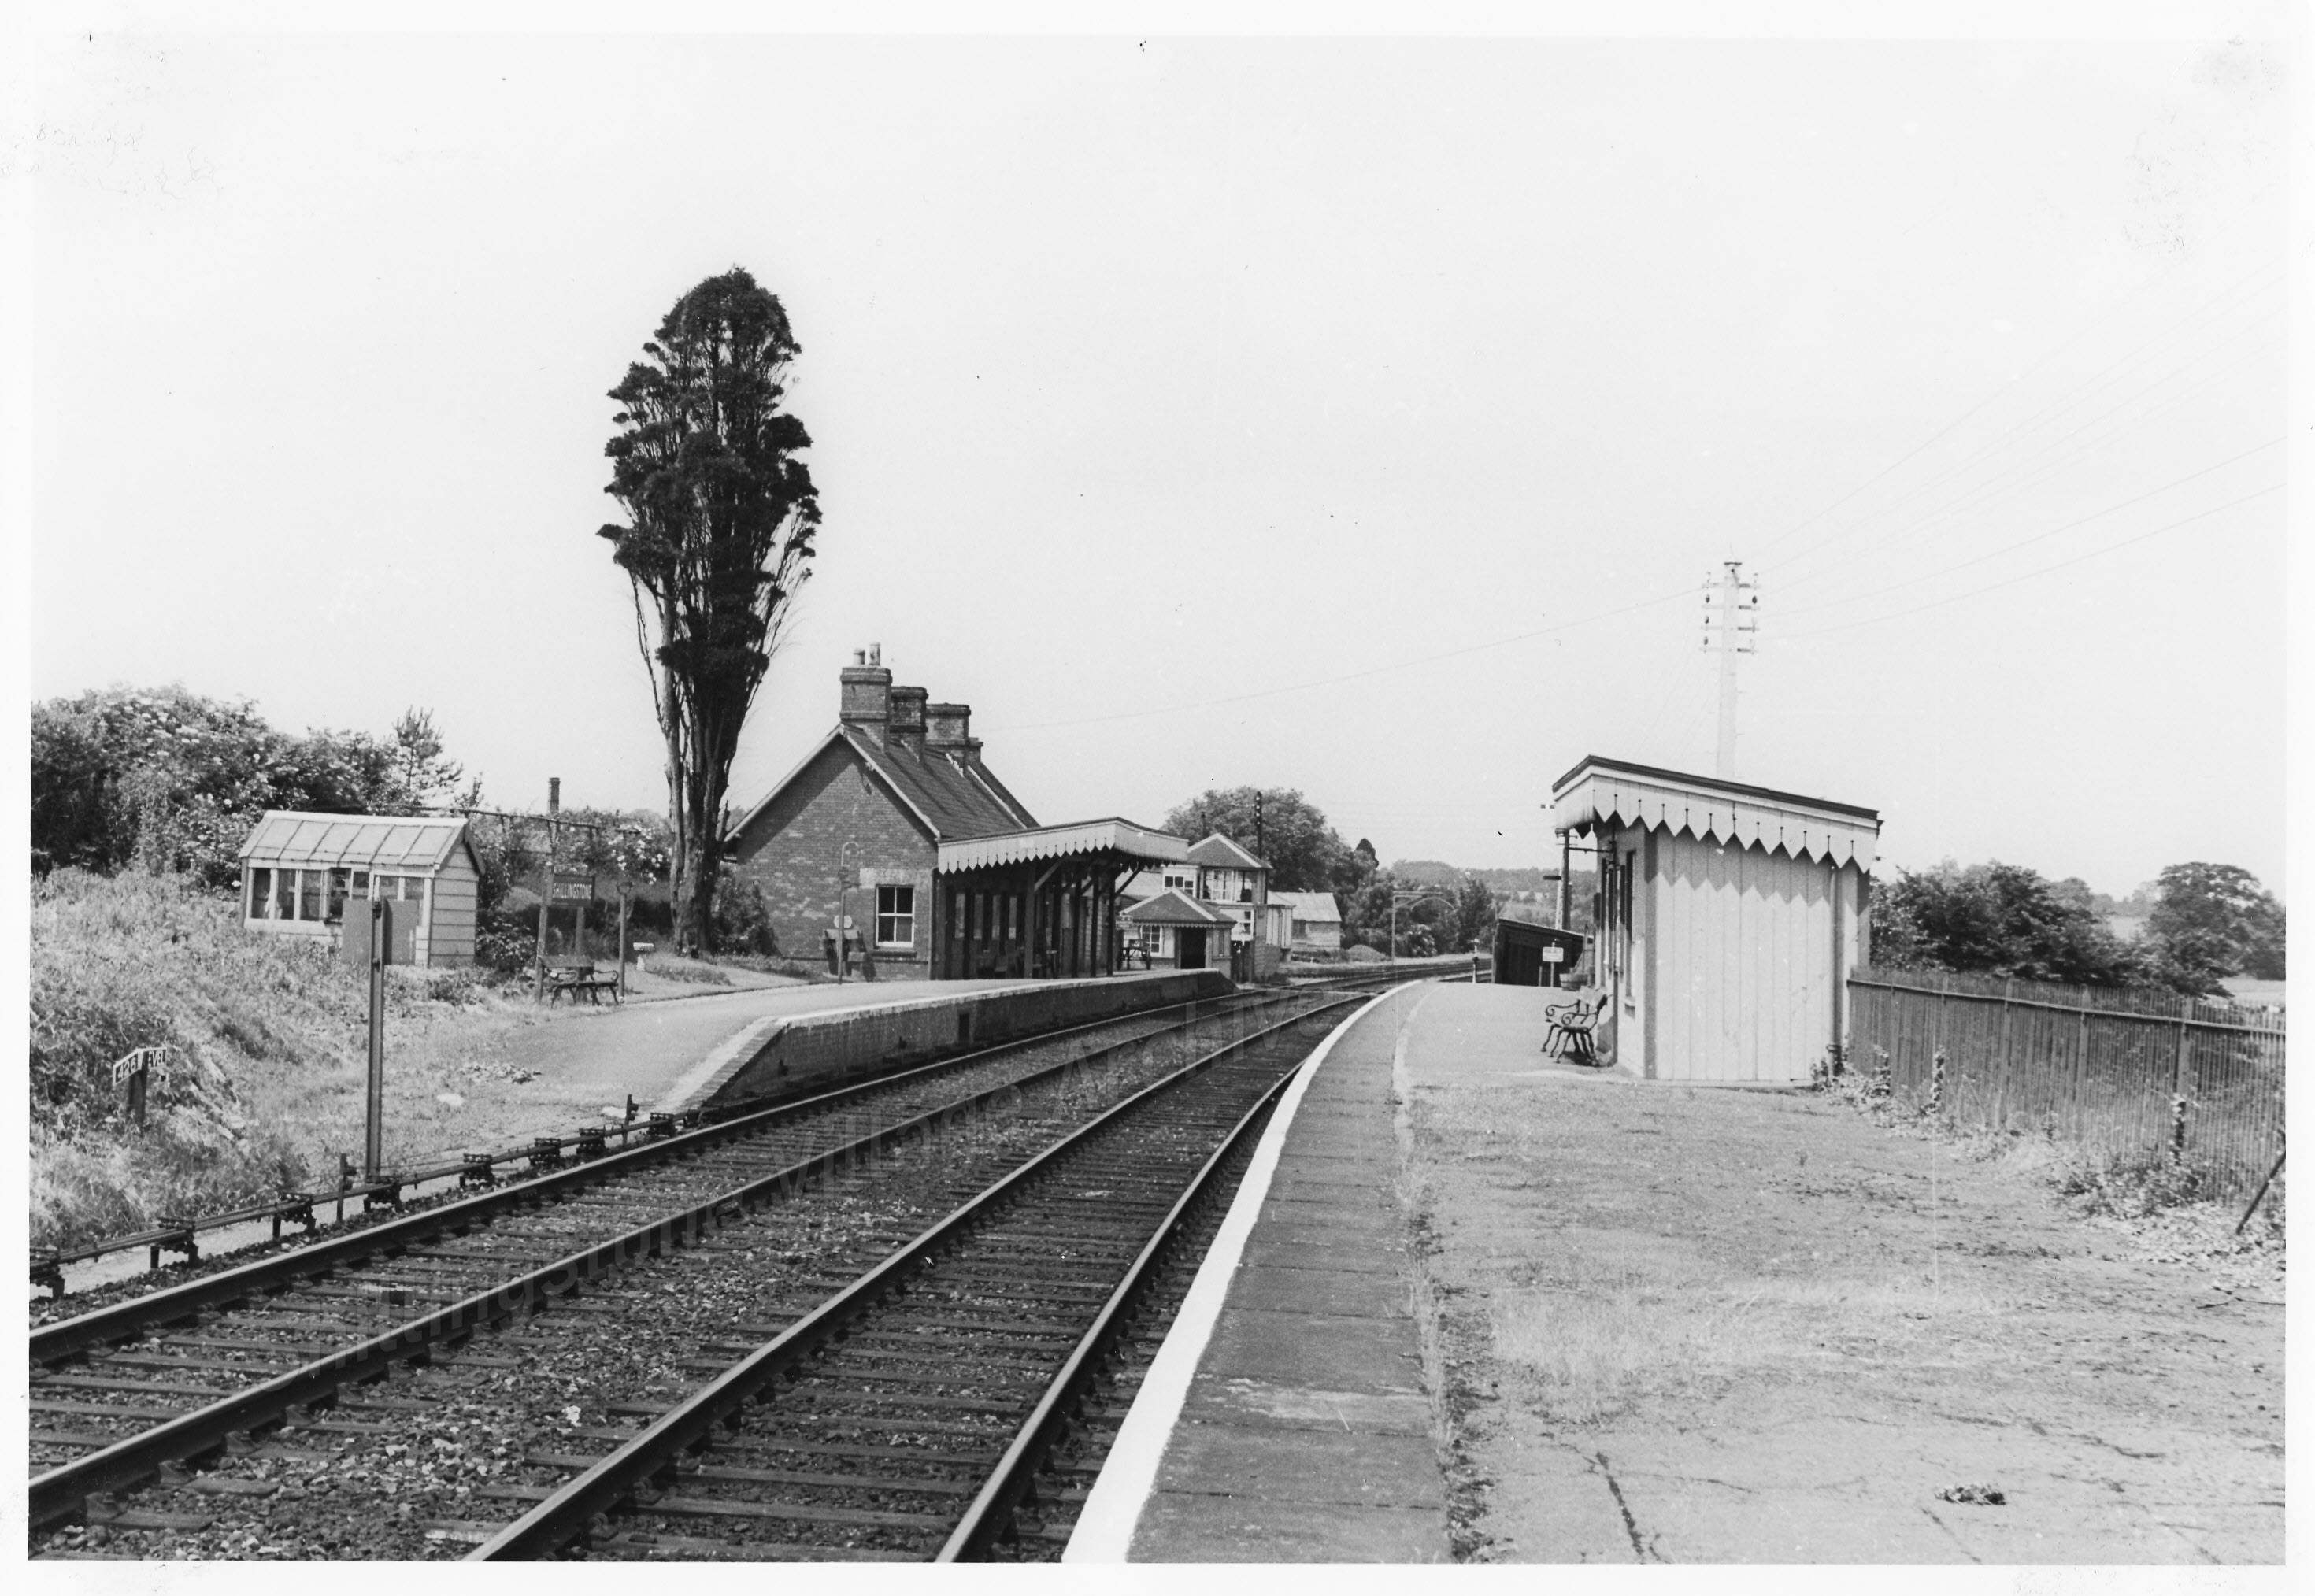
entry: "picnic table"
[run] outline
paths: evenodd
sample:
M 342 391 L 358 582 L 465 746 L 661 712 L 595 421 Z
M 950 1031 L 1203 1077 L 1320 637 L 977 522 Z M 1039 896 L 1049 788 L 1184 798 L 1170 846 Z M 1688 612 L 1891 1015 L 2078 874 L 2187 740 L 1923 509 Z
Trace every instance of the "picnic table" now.
M 590 961 L 551 965 L 548 969 L 548 999 L 551 1006 L 557 998 L 568 994 L 575 1003 L 583 993 L 590 1003 L 599 1006 L 600 997 L 606 990 L 611 994 L 616 1005 L 621 1001 L 618 969 L 600 970 Z

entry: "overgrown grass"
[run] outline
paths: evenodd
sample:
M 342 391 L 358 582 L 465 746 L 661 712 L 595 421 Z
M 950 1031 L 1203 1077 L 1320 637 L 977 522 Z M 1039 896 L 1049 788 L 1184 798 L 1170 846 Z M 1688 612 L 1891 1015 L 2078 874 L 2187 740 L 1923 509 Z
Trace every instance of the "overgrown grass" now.
M 2198 1168 L 2154 1155 L 2126 1157 L 2088 1157 L 2065 1160 L 2054 1182 L 2058 1192 L 2083 1214 L 2129 1219 L 2147 1218 L 2161 1210 L 2212 1199 L 2210 1183 Z
M 144 1227 L 166 1215 L 215 1211 L 269 1199 L 286 1187 L 309 1190 L 334 1176 L 334 1151 L 358 1146 L 367 1000 L 364 979 L 316 944 L 244 932 L 232 898 L 181 879 L 128 874 L 110 879 L 67 869 L 32 883 L 31 923 L 31 1242 L 67 1247 Z M 387 1042 L 411 1064 L 401 1074 L 415 1088 L 431 1090 L 425 1037 L 445 1028 L 462 1033 L 515 1022 L 466 971 L 391 970 L 387 985 Z M 129 1123 L 111 1064 L 137 1047 L 173 1047 L 167 1076 L 152 1079 L 145 1128 Z M 402 1134 L 388 1133 L 388 1157 L 421 1151 L 430 1128 L 417 1115 L 402 1115 Z
M 1674 1254 L 1601 1255 L 1579 1250 L 1567 1258 L 1570 1281 L 1501 1294 L 1489 1308 L 1495 1355 L 1526 1369 L 1540 1386 L 1543 1408 L 1556 1422 L 1580 1426 L 1601 1423 L 1623 1413 L 1643 1392 L 1661 1395 L 1705 1389 L 1748 1370 L 1805 1360 L 1902 1352 L 1939 1326 L 2001 1314 L 2003 1305 L 1970 1290 L 1957 1290 L 1914 1270 L 1867 1275 L 1840 1271 L 1799 1276 L 1761 1276 Z

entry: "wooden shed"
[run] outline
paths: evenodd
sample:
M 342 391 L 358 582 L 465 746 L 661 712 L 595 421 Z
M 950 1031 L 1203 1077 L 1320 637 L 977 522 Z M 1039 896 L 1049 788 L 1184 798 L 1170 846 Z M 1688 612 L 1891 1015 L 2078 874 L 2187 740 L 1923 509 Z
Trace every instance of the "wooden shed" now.
M 479 868 L 462 818 L 377 816 L 267 811 L 241 847 L 243 924 L 253 932 L 334 941 L 349 900 L 389 899 L 408 913 L 407 930 L 397 927 L 394 956 L 419 965 L 466 965 L 474 962 Z
M 1594 839 L 1599 873 L 1595 980 L 1613 999 L 1597 1033 L 1602 1055 L 1643 1077 L 1734 1082 L 1801 1082 L 1846 1031 L 1846 979 L 1868 948 L 1867 890 L 1880 826 L 1876 810 L 1592 756 L 1553 785 L 1557 827 Z
M 1573 984 L 1571 978 L 1582 958 L 1585 939 L 1582 934 L 1528 921 L 1498 918 L 1493 938 L 1493 980 L 1495 984 L 1555 988 Z

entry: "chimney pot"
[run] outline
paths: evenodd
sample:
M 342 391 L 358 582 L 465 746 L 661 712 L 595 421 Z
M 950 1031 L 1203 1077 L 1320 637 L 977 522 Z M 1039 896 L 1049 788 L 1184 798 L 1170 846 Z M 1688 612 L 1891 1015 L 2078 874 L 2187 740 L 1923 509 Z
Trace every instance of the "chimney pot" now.
M 857 728 L 881 747 L 884 744 L 890 708 L 891 672 L 879 665 L 865 662 L 868 651 L 856 651 L 856 663 L 840 671 L 839 723 Z

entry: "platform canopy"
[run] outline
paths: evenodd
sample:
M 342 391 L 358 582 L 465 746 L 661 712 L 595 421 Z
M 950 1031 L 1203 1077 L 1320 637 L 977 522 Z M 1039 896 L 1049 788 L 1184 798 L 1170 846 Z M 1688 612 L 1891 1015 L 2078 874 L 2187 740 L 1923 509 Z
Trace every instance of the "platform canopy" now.
M 1582 834 L 1603 826 L 1636 825 L 1683 832 L 1701 840 L 1785 851 L 1792 857 L 1855 864 L 1869 873 L 1876 860 L 1879 820 L 1876 810 L 1592 756 L 1587 758 L 1553 784 L 1555 827 Z
M 1043 861 L 1099 856 L 1140 864 L 1184 863 L 1188 848 L 1183 838 L 1116 818 L 1023 829 L 938 843 L 936 868 L 944 874 Z

